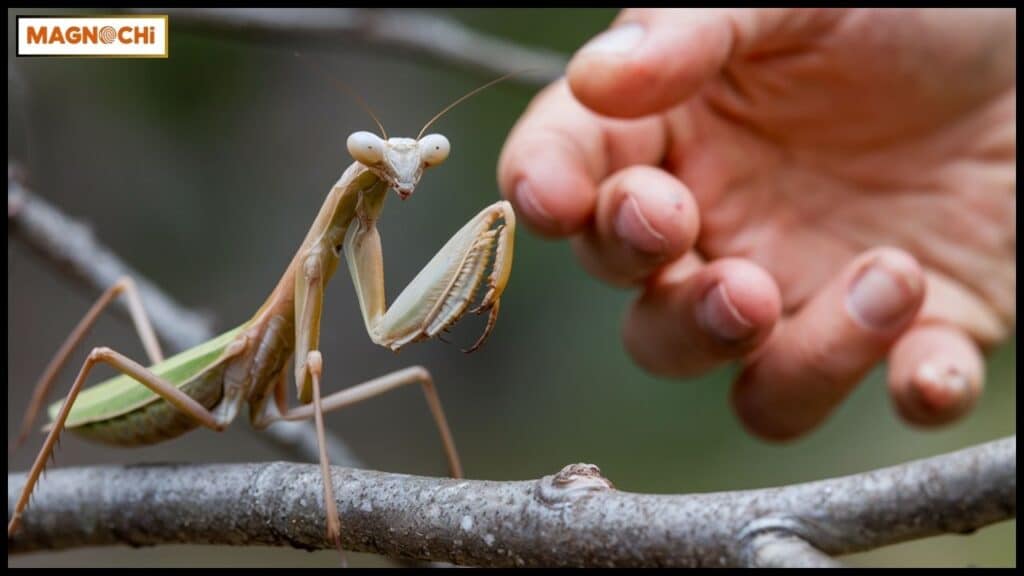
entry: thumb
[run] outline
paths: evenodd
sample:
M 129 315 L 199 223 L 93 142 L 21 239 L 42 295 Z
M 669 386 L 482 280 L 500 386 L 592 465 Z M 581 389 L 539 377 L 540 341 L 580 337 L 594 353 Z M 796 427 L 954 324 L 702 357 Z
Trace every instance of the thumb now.
M 733 54 L 748 50 L 766 36 L 781 33 L 788 35 L 801 29 L 783 23 L 799 15 L 789 10 L 710 9 L 628 9 L 621 12 L 611 28 L 595 37 L 576 53 L 568 66 L 567 78 L 574 95 L 586 106 L 603 115 L 630 118 L 657 113 L 675 105 L 693 94 L 720 71 Z
M 692 94 L 722 68 L 730 54 L 735 36 L 729 21 L 735 16 L 732 11 L 689 9 L 628 9 L 621 12 L 611 28 L 595 37 L 577 52 L 568 66 L 567 77 L 574 95 L 585 105 L 601 114 L 622 117 L 636 117 L 656 113 L 675 105 Z

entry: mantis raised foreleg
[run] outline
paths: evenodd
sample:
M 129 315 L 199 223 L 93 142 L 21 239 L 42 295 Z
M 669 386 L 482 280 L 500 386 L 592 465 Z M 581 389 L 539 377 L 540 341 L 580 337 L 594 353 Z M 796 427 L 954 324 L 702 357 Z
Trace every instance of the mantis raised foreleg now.
M 385 312 L 385 296 L 380 238 L 373 219 L 359 220 L 351 227 L 345 242 L 345 253 L 355 285 L 367 331 L 375 343 L 394 349 L 416 340 L 433 337 L 457 320 L 466 310 L 480 284 L 492 253 L 494 257 L 492 273 L 487 283 L 488 291 L 476 312 L 491 310 L 485 330 L 471 351 L 481 344 L 493 327 L 498 309 L 494 293 L 496 286 L 505 284 L 511 271 L 511 251 L 513 247 L 514 214 L 508 202 L 499 202 L 481 212 L 452 237 Z
M 259 428 L 278 420 L 316 419 L 329 539 L 341 549 L 340 522 L 335 505 L 324 441 L 324 412 L 340 409 L 408 384 L 420 383 L 439 431 L 452 476 L 461 477 L 462 468 L 432 377 L 423 367 L 407 368 L 323 397 L 321 390 L 325 356 L 318 347 L 324 291 L 344 255 L 354 283 L 367 332 L 374 343 L 396 350 L 412 342 L 431 338 L 464 316 L 470 304 L 484 288 L 476 313 L 490 311 L 482 336 L 469 350 L 479 347 L 493 328 L 511 270 L 515 217 L 508 202 L 498 202 L 484 209 L 453 236 L 409 284 L 389 308 L 386 304 L 381 243 L 376 226 L 389 188 L 404 200 L 412 194 L 425 169 L 442 163 L 448 157 L 449 141 L 439 134 L 423 136 L 386 139 L 361 131 L 348 138 L 348 150 L 356 160 L 333 186 L 303 242 L 273 292 L 249 320 L 211 340 L 165 360 L 130 280 L 123 280 L 106 292 L 72 332 L 38 383 L 22 429 L 28 430 L 56 375 L 103 309 L 122 291 L 127 295 L 136 327 L 153 364 L 147 368 L 108 348 L 95 348 L 84 363 L 65 400 L 50 406 L 51 428 L 22 491 L 8 527 L 9 536 L 15 532 L 37 481 L 64 428 L 87 438 L 116 445 L 144 445 L 172 438 L 200 425 L 219 431 L 232 422 L 244 402 L 249 404 L 250 421 Z M 88 389 L 82 389 L 91 370 L 98 362 L 111 365 L 122 374 Z M 300 407 L 287 407 L 287 365 L 292 359 Z

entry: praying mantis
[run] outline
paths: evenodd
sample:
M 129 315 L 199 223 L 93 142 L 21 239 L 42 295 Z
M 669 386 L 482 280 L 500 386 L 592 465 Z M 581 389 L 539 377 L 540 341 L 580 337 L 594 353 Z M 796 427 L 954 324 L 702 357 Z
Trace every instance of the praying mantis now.
M 423 126 L 416 138 L 389 138 L 380 121 L 358 96 L 353 94 L 375 121 L 381 134 L 359 130 L 347 138 L 347 150 L 354 160 L 329 191 L 309 231 L 269 297 L 247 321 L 202 344 L 165 359 L 133 280 L 125 276 L 104 292 L 68 336 L 38 381 L 14 447 L 24 441 L 61 369 L 103 311 L 121 294 L 126 298 L 133 323 L 150 361 L 148 367 L 109 347 L 93 347 L 64 399 L 49 406 L 48 434 L 30 470 L 8 525 L 9 538 L 17 531 L 31 495 L 64 429 L 88 439 L 117 446 L 142 446 L 168 440 L 201 426 L 217 431 L 225 430 L 247 402 L 251 424 L 258 430 L 276 422 L 314 419 L 318 441 L 328 539 L 342 552 L 340 521 L 334 497 L 324 436 L 324 413 L 344 408 L 406 385 L 420 384 L 437 427 L 452 477 L 462 478 L 462 467 L 433 379 L 425 367 L 408 367 L 324 396 L 321 389 L 324 358 L 319 346 L 321 313 L 326 286 L 344 257 L 351 275 L 367 333 L 373 342 L 396 351 L 408 344 L 435 337 L 469 313 L 488 314 L 483 334 L 466 352 L 479 348 L 493 331 L 511 271 L 516 217 L 508 201 L 496 201 L 468 221 L 440 250 L 388 307 L 384 285 L 382 244 L 376 225 L 391 188 L 403 201 L 412 195 L 425 170 L 441 165 L 449 155 L 450 143 L 441 133 L 424 134 L 436 120 L 465 99 L 511 75 L 506 75 L 469 92 L 442 110 Z M 83 390 L 90 373 L 98 363 L 112 366 L 122 374 Z M 287 406 L 287 365 L 291 360 L 299 405 Z M 475 309 L 468 308 L 486 288 Z

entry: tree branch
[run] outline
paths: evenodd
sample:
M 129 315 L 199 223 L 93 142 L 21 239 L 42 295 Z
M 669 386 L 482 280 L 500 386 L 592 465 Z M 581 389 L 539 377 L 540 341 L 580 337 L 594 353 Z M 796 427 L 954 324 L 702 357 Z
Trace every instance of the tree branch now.
M 22 182 L 21 168 L 9 161 L 8 216 L 8 235 L 24 242 L 44 262 L 61 272 L 78 286 L 97 296 L 125 275 L 133 277 L 158 337 L 174 350 L 183 350 L 214 337 L 210 318 L 197 314 L 178 303 L 138 272 L 126 264 L 111 250 L 99 242 L 87 226 L 69 217 L 30 191 Z M 309 461 L 319 461 L 315 428 L 308 422 L 279 422 L 262 431 L 252 429 L 254 437 L 273 445 L 291 456 Z M 359 460 L 342 440 L 328 433 L 327 446 L 332 462 L 352 466 L 361 466 Z M 119 298 L 114 309 L 123 318 L 129 318 L 127 302 Z
M 530 86 L 541 87 L 557 79 L 563 72 L 567 63 L 566 56 L 553 51 L 526 47 L 510 41 L 477 32 L 450 18 L 419 11 L 367 9 L 256 9 L 215 8 L 211 9 L 128 9 L 133 13 L 169 13 L 171 28 L 231 34 L 242 39 L 323 45 L 329 47 L 358 45 L 369 46 L 378 51 L 386 50 L 417 59 L 427 59 L 490 77 L 523 71 L 508 80 Z
M 497 482 L 443 479 L 339 468 L 333 470 L 345 548 L 399 557 L 439 560 L 482 566 L 642 566 L 825 565 L 829 557 L 944 533 L 969 533 L 981 527 L 1016 517 L 1016 436 L 947 454 L 857 475 L 770 489 L 684 495 L 644 495 L 615 490 L 594 465 L 576 464 L 536 481 Z M 9 540 L 9 552 L 120 544 L 136 546 L 176 543 L 291 546 L 310 549 L 331 548 L 325 537 L 321 479 L 316 465 L 273 464 L 113 467 L 58 469 L 49 473 L 26 512 L 22 531 Z M 25 475 L 8 474 L 9 516 Z

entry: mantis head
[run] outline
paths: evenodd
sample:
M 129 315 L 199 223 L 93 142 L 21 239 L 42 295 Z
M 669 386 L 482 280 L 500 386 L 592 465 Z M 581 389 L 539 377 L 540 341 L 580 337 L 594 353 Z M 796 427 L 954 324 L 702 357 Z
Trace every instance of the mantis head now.
M 347 141 L 347 147 L 351 156 L 396 190 L 401 199 L 407 199 L 414 191 L 425 168 L 435 166 L 444 162 L 450 152 L 450 144 L 447 138 L 438 133 L 423 135 L 433 123 L 457 105 L 483 90 L 518 73 L 513 72 L 491 81 L 473 90 L 454 101 L 431 118 L 422 128 L 416 138 L 389 138 L 381 122 L 362 98 L 346 84 L 331 77 L 339 87 L 355 99 L 374 120 L 381 132 L 381 137 L 369 131 L 361 131 L 351 134 Z
M 418 139 L 404 138 L 382 138 L 371 132 L 360 131 L 348 136 L 347 147 L 350 155 L 395 189 L 401 199 L 406 199 L 413 193 L 425 168 L 436 166 L 444 162 L 450 152 L 450 144 L 447 138 L 440 134 L 429 134 Z

